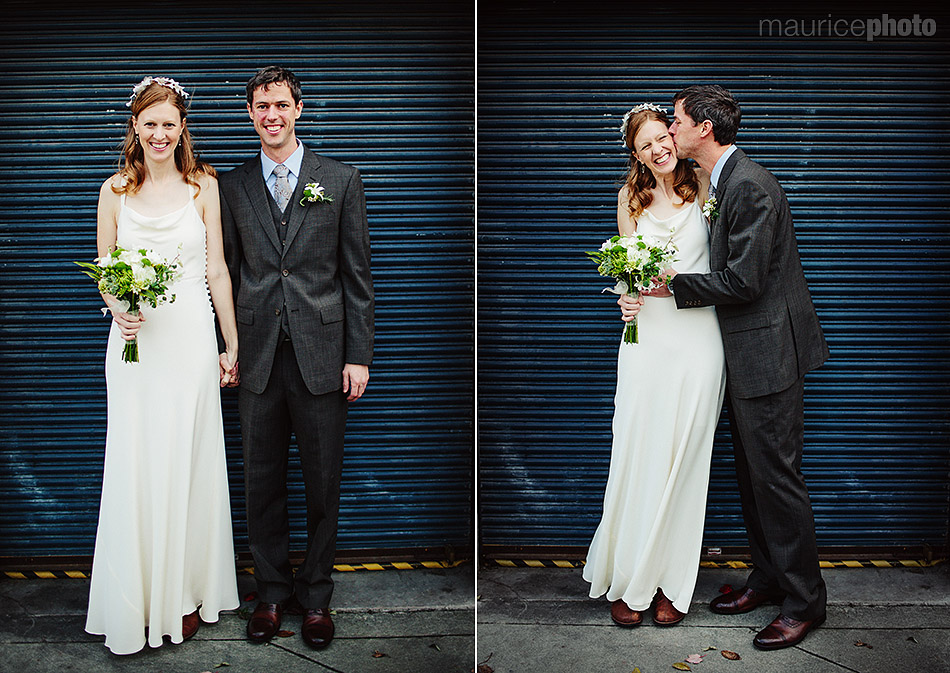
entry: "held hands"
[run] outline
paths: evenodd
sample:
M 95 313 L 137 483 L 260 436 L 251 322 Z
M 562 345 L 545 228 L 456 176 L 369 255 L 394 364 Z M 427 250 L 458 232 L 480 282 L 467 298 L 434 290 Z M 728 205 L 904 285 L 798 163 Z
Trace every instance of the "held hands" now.
M 621 309 L 623 322 L 631 322 L 641 310 L 646 296 L 653 297 L 668 297 L 672 296 L 672 292 L 669 288 L 668 282 L 678 274 L 674 269 L 666 269 L 658 276 L 652 280 L 655 288 L 641 291 L 637 297 L 635 297 L 625 294 L 621 295 L 617 302 Z
M 228 352 L 219 354 L 220 387 L 237 387 L 240 382 L 240 377 L 236 353 Z
M 369 377 L 369 373 L 368 366 L 364 365 L 346 363 L 343 372 L 343 391 L 347 396 L 347 401 L 351 402 L 360 398 L 365 391 Z

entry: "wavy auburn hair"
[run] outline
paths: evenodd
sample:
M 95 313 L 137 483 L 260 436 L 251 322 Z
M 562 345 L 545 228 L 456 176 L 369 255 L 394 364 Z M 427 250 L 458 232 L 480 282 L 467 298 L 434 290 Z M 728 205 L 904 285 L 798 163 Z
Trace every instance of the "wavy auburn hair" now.
M 187 183 L 195 187 L 200 194 L 199 176 L 203 174 L 215 176 L 216 172 L 211 165 L 197 160 L 194 152 L 192 139 L 186 123 L 187 111 L 184 97 L 173 90 L 153 81 L 133 98 L 131 109 L 131 115 L 127 123 L 126 134 L 119 147 L 121 154 L 118 167 L 118 174 L 126 179 L 118 186 L 112 184 L 112 191 L 118 194 L 136 194 L 145 181 L 146 171 L 143 149 L 139 143 L 134 129 L 134 120 L 145 110 L 153 105 L 168 101 L 178 109 L 181 117 L 181 134 L 174 153 L 176 167 Z
M 631 115 L 624 130 L 625 147 L 631 148 L 629 158 L 629 167 L 625 182 L 629 192 L 627 207 L 632 218 L 636 219 L 653 201 L 652 189 L 656 187 L 656 180 L 651 170 L 647 169 L 641 172 L 634 145 L 634 138 L 644 124 L 652 120 L 661 121 L 667 128 L 671 125 L 665 113 L 646 109 Z M 686 202 L 694 200 L 699 192 L 699 183 L 695 173 L 686 160 L 679 160 L 673 172 L 674 192 Z

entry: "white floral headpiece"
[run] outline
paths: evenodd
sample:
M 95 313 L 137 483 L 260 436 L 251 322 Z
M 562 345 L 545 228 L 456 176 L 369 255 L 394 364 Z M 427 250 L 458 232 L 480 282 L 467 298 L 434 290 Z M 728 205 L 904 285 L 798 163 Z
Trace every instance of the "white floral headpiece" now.
M 128 102 L 126 104 L 127 107 L 131 107 L 134 100 L 139 93 L 152 83 L 158 84 L 163 87 L 171 89 L 184 98 L 188 98 L 189 95 L 177 81 L 171 78 L 165 77 L 155 77 L 147 76 L 134 87 Z
M 630 117 L 637 113 L 641 112 L 645 110 L 649 110 L 666 115 L 668 114 L 667 110 L 652 103 L 641 103 L 630 109 L 623 117 L 621 128 L 621 136 L 622 142 L 626 147 L 626 135 L 627 127 Z

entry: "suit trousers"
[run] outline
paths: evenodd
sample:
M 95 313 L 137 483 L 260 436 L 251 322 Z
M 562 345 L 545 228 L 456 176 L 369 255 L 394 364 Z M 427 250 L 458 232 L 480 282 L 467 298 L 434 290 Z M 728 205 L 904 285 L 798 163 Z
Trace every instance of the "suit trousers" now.
M 292 343 L 285 339 L 278 346 L 270 378 L 263 393 L 255 394 L 242 387 L 239 394 L 239 409 L 243 446 L 249 545 L 253 556 L 259 601 L 281 604 L 294 594 L 305 609 L 329 607 L 333 589 L 331 574 L 336 548 L 344 433 L 348 403 L 341 389 L 317 396 L 310 393 L 301 375 Z M 307 547 L 304 560 L 294 576 L 289 559 L 290 536 L 287 481 L 289 446 L 292 432 L 297 441 L 304 481 L 307 511 Z
M 826 588 L 820 573 L 813 512 L 801 468 L 804 435 L 803 402 L 804 382 L 802 378 L 782 392 L 749 399 L 742 399 L 729 394 L 729 413 L 743 517 L 748 535 L 754 566 L 746 585 L 756 590 L 785 595 L 781 614 L 799 620 L 811 620 L 825 614 Z

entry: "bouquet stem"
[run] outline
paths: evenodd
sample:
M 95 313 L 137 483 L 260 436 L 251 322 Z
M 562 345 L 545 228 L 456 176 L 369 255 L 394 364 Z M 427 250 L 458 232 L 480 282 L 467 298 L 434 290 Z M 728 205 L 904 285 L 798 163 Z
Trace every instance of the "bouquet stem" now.
M 626 323 L 623 338 L 623 343 L 628 344 L 638 344 L 638 333 L 637 316 L 634 316 L 632 320 Z M 639 299 L 640 295 L 638 291 L 634 294 L 635 299 Z M 629 287 L 633 287 L 632 280 L 628 286 Z
M 122 359 L 124 362 L 139 363 L 137 336 L 126 342 L 122 354 Z M 132 294 L 129 298 L 130 307 L 127 312 L 131 315 L 135 316 L 139 316 L 138 295 Z

